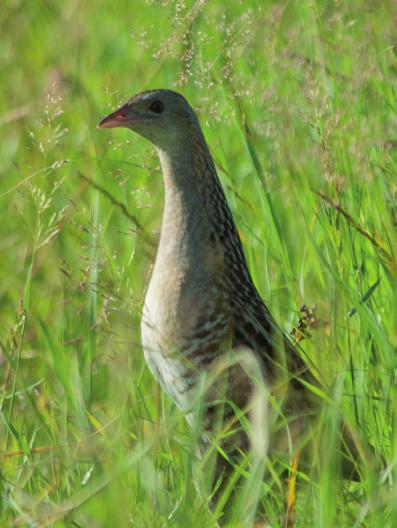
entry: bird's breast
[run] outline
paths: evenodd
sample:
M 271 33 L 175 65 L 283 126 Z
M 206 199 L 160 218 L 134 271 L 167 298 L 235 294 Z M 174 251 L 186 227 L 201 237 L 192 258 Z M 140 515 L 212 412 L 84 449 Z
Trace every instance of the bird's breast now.
M 190 282 L 185 270 L 179 266 L 169 267 L 167 272 L 155 266 L 145 300 L 141 325 L 142 342 L 145 358 L 149 367 L 153 374 L 167 392 L 182 409 L 187 410 L 191 402 L 191 393 L 196 383 L 197 376 L 192 367 L 190 359 L 183 354 L 189 343 L 188 335 L 191 328 L 195 325 L 199 315 L 198 300 L 197 302 L 198 293 Z
M 159 251 L 153 271 L 144 305 L 141 328 L 143 349 L 148 366 L 167 392 L 172 396 L 179 406 L 185 409 L 191 402 L 191 392 L 196 384 L 200 374 L 201 355 L 208 353 L 208 347 L 214 348 L 216 342 L 221 341 L 227 330 L 223 328 L 228 324 L 218 321 L 224 317 L 222 302 L 224 294 L 223 288 L 218 284 L 218 274 L 220 267 L 213 266 L 209 259 L 210 252 L 206 251 L 197 252 L 197 248 L 186 257 L 186 251 Z

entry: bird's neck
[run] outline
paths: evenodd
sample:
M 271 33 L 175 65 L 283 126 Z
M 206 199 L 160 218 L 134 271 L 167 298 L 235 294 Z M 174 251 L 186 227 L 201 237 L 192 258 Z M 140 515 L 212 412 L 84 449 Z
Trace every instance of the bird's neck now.
M 204 140 L 200 138 L 196 145 L 187 141 L 167 151 L 159 150 L 159 154 L 161 163 L 165 187 L 165 199 L 162 228 L 160 245 L 184 245 L 196 243 L 200 238 L 204 238 L 211 226 L 209 215 L 211 189 L 219 183 L 208 148 Z
M 203 229 L 208 222 L 208 202 L 207 197 L 210 193 L 210 189 L 219 181 L 207 146 L 204 140 L 200 138 L 196 145 L 190 141 L 176 146 L 173 150 L 159 151 L 161 165 L 163 174 L 165 189 L 165 199 L 163 221 L 163 229 L 189 227 L 190 232 L 196 231 L 200 224 Z
M 185 141 L 175 142 L 172 148 L 165 150 L 158 149 L 165 185 L 166 200 L 168 195 L 174 199 L 176 194 L 189 201 L 198 199 L 197 191 L 201 191 L 205 185 L 211 185 L 215 179 L 218 179 L 216 173 L 208 147 L 203 136 L 192 137 L 186 136 Z

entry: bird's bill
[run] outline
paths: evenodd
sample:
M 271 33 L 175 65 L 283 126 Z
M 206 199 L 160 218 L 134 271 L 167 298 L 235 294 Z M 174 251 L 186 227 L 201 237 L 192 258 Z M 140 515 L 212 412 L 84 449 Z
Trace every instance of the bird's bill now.
M 128 105 L 124 105 L 101 120 L 97 127 L 101 129 L 106 128 L 124 127 L 127 123 L 131 121 L 131 117 L 130 112 Z

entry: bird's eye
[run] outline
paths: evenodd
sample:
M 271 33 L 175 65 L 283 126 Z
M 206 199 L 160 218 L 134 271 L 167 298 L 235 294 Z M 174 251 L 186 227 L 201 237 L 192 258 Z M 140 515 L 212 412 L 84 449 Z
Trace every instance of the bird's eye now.
M 152 102 L 150 106 L 149 105 L 149 110 L 152 112 L 160 114 L 161 113 L 162 113 L 165 107 L 163 103 L 163 102 L 157 100 L 157 101 Z

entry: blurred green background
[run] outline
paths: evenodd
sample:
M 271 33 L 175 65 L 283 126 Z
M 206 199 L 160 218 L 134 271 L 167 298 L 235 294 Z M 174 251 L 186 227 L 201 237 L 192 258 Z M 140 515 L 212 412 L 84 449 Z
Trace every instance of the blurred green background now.
M 98 131 L 97 121 L 132 95 L 144 89 L 162 87 L 180 90 L 197 110 L 239 228 L 254 281 L 279 323 L 289 332 L 297 326 L 303 303 L 313 313 L 303 347 L 330 380 L 336 377 L 333 401 L 325 405 L 323 434 L 318 440 L 320 457 L 313 461 L 314 475 L 298 473 L 296 527 L 397 526 L 396 443 L 395 435 L 397 322 L 396 257 L 397 192 L 396 1 L 350 1 L 157 1 L 3 0 L 0 15 L 0 441 L 0 526 L 114 527 L 214 526 L 216 521 L 195 490 L 192 475 L 192 441 L 181 414 L 159 390 L 144 363 L 139 336 L 140 312 L 156 249 L 147 241 L 158 237 L 162 207 L 162 182 L 155 150 L 127 130 Z M 333 418 L 338 407 L 366 446 L 372 446 L 359 484 L 338 480 Z M 284 477 L 272 470 L 271 463 L 262 487 L 265 512 L 271 527 L 284 526 L 285 506 Z

